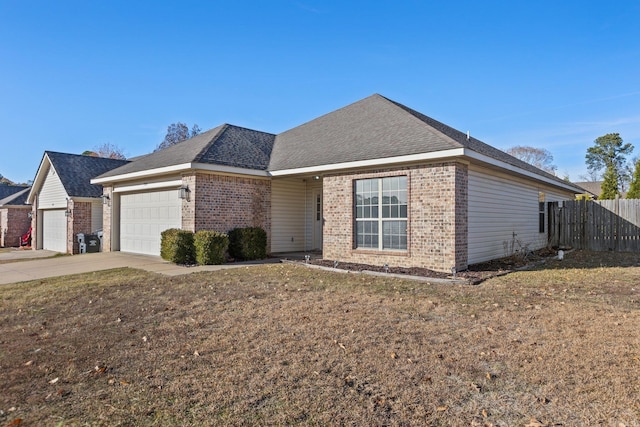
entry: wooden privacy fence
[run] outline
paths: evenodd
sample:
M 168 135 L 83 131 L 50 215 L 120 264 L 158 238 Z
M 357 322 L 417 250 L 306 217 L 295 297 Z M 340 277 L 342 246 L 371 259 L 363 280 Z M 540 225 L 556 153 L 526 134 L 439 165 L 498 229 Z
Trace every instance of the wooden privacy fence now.
M 623 252 L 640 251 L 640 199 L 619 199 L 613 200 L 590 201 L 586 200 L 553 202 L 549 203 L 548 213 L 549 221 L 548 227 L 549 233 L 549 243 L 553 246 L 564 246 L 595 251 L 614 251 Z

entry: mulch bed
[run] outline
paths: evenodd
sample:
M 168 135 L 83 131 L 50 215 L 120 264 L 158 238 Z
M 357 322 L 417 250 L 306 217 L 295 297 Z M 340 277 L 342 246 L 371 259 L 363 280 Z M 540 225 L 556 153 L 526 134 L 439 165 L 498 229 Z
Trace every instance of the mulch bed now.
M 556 250 L 544 248 L 540 250 L 532 252 L 525 260 L 517 256 L 513 256 L 471 265 L 464 271 L 456 272 L 455 278 L 460 279 L 465 279 L 472 283 L 476 284 L 493 277 L 505 274 L 512 271 L 540 262 L 546 259 L 558 255 Z M 426 268 L 414 267 L 403 267 L 389 266 L 386 270 L 384 266 L 344 262 L 338 262 L 336 266 L 336 262 L 332 260 L 319 259 L 315 260 L 311 260 L 307 263 L 321 266 L 359 272 L 364 271 L 385 272 L 393 274 L 401 274 L 413 276 L 442 279 L 454 279 L 453 273 L 438 272 Z

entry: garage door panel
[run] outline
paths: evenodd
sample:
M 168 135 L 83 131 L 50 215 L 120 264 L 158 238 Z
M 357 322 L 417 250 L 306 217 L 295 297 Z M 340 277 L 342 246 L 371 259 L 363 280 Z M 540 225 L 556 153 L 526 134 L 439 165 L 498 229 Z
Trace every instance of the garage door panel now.
M 181 228 L 181 200 L 177 189 L 143 193 L 121 194 L 121 224 L 120 247 L 121 251 L 155 255 L 160 255 L 161 232 L 170 228 Z
M 45 210 L 41 212 L 43 218 L 42 223 L 43 231 L 42 229 L 43 249 L 66 253 L 67 249 L 66 241 L 67 239 L 67 218 L 65 214 L 65 210 Z

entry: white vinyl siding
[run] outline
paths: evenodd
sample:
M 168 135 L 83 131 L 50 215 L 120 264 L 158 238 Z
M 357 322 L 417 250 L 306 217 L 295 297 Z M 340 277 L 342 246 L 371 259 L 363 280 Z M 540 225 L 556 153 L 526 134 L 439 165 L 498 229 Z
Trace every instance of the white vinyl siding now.
M 53 168 L 50 167 L 38 196 L 38 209 L 56 209 L 67 208 L 67 198 L 68 196 L 64 188 L 60 179 Z
M 518 246 L 517 240 L 531 250 L 539 249 L 547 245 L 547 218 L 545 218 L 545 233 L 539 233 L 539 192 L 545 193 L 545 202 L 572 199 L 573 195 L 525 180 L 472 165 L 469 169 L 468 192 L 468 263 L 472 264 L 511 255 Z
M 103 206 L 102 201 L 92 201 L 91 218 L 91 233 L 103 229 Z
M 65 253 L 67 252 L 67 218 L 65 215 L 65 209 L 57 209 L 53 210 L 45 210 L 41 211 L 43 228 L 42 233 L 42 237 L 43 241 L 42 245 L 42 249 Z
M 181 200 L 178 196 L 179 189 L 169 190 L 122 194 L 120 198 L 120 251 L 152 255 L 160 255 L 161 232 L 170 228 L 181 228 Z
M 306 200 L 305 207 L 305 250 L 323 249 L 321 248 L 314 248 L 314 234 L 318 232 L 314 230 L 315 226 L 316 208 L 316 200 L 314 200 L 314 194 L 322 194 L 322 180 L 313 180 L 307 181 L 305 200 Z
M 305 191 L 306 183 L 301 179 L 273 179 L 272 184 L 271 207 L 271 253 L 298 251 L 303 251 L 305 248 Z

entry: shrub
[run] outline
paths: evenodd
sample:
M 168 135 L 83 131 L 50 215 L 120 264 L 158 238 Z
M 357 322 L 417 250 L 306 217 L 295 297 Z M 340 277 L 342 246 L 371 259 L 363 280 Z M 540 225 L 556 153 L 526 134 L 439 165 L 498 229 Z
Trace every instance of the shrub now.
M 195 260 L 194 241 L 194 234 L 190 231 L 178 229 L 167 229 L 161 233 L 161 257 L 166 260 L 178 264 L 193 264 Z
M 266 257 L 267 234 L 261 227 L 248 227 L 246 228 L 235 228 L 228 233 L 229 241 L 229 252 L 232 257 L 244 260 L 249 260 L 262 259 Z
M 198 264 L 205 265 L 222 264 L 225 260 L 225 253 L 229 245 L 229 239 L 226 234 L 208 230 L 200 230 L 194 234 L 195 258 Z

